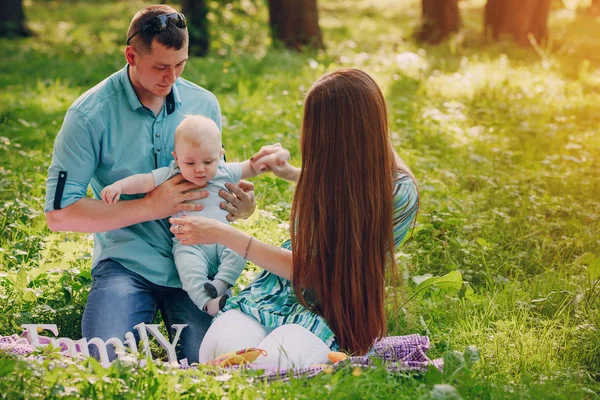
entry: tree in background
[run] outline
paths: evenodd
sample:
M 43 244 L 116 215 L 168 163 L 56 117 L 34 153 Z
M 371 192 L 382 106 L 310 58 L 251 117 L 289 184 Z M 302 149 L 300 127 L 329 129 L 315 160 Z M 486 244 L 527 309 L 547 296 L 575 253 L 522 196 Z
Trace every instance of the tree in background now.
M 282 41 L 287 47 L 299 50 L 306 45 L 316 48 L 323 48 L 323 43 L 321 30 L 319 26 L 318 19 L 317 0 L 268 0 L 269 7 L 270 23 L 273 38 Z
M 208 18 L 207 20 L 208 8 L 206 2 L 203 0 L 181 0 L 182 12 L 186 17 L 189 35 L 189 51 L 191 55 L 200 56 L 204 56 L 208 53 L 210 45 L 210 36 L 208 28 Z
M 491 35 L 494 40 L 498 40 L 504 34 L 511 35 L 518 44 L 525 45 L 529 43 L 529 35 L 531 34 L 537 43 L 542 43 L 547 40 L 548 34 L 548 29 L 547 25 L 551 2 L 551 0 L 488 0 L 485 7 L 484 29 L 487 37 Z
M 416 35 L 418 40 L 434 44 L 438 43 L 447 38 L 450 34 L 459 30 L 460 26 L 460 17 L 458 4 L 458 0 L 422 0 L 422 24 Z
M 0 3 L 0 37 L 30 36 L 31 33 L 25 24 L 25 17 L 23 7 L 22 0 L 2 0 Z

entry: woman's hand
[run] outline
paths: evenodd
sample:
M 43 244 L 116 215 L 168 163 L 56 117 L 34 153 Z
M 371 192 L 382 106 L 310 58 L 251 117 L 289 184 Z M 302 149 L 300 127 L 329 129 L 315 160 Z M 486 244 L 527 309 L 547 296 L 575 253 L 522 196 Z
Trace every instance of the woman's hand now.
M 275 246 L 264 243 L 257 239 L 254 240 L 244 232 L 237 229 L 227 224 L 211 218 L 196 216 L 187 216 L 182 218 L 170 218 L 169 220 L 172 225 L 170 230 L 181 243 L 185 245 L 208 244 L 220 244 L 232 250 L 244 258 L 279 276 L 289 280 L 291 276 L 293 256 L 291 251 Z
M 181 218 L 170 218 L 169 221 L 172 224 L 170 230 L 181 243 L 186 245 L 205 244 L 210 244 L 219 243 L 218 239 L 220 234 L 224 232 L 229 226 L 215 219 L 198 216 L 188 216 Z
M 278 143 L 270 145 L 264 146 L 250 159 L 255 170 L 262 172 L 271 171 L 277 176 L 286 180 L 297 181 L 300 170 L 294 167 L 289 164 L 290 154 L 288 150 L 283 147 Z

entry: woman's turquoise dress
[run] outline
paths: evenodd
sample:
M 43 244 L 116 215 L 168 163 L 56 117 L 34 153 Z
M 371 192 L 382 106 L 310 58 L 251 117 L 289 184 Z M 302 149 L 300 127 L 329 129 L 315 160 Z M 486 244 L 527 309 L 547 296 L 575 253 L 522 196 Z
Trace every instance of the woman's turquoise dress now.
M 239 310 L 254 317 L 265 327 L 274 329 L 285 324 L 298 324 L 309 330 L 321 339 L 334 351 L 339 349 L 335 336 L 327 324 L 324 318 L 302 306 L 294 294 L 290 281 L 264 270 L 253 282 L 237 295 L 228 300 L 225 307 L 221 312 L 232 310 Z M 411 178 L 406 175 L 401 175 L 395 180 L 394 205 L 394 213 L 393 217 L 395 246 L 399 245 L 412 225 L 418 209 L 418 192 Z M 291 244 L 289 239 L 281 246 L 286 249 L 291 250 Z

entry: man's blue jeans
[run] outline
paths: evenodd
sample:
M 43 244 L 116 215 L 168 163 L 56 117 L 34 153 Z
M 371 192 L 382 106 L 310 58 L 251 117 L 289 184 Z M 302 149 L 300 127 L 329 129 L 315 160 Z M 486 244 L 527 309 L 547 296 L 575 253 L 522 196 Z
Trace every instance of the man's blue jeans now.
M 133 327 L 140 323 L 152 324 L 158 309 L 160 311 L 170 336 L 172 332 L 170 328 L 171 324 L 189 324 L 183 330 L 177 348 L 178 359 L 187 358 L 188 362 L 198 362 L 199 348 L 203 338 L 211 323 L 212 317 L 198 308 L 183 289 L 160 286 L 152 283 L 141 276 L 129 270 L 113 260 L 108 259 L 102 261 L 92 269 L 93 282 L 82 320 L 82 335 L 88 339 L 98 337 L 105 341 L 113 336 L 123 341 L 126 333 L 131 331 L 139 341 L 138 333 Z M 98 359 L 97 346 L 90 346 L 90 354 Z M 108 345 L 109 356 L 114 359 L 114 348 Z

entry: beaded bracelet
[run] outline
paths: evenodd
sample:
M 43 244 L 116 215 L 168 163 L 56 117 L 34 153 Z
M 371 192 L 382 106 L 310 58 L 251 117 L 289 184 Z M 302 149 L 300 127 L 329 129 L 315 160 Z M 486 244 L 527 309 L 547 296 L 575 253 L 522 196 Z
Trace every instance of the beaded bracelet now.
M 247 260 L 248 253 L 253 239 L 254 239 L 253 236 L 251 236 L 248 242 L 245 252 L 244 256 L 244 260 Z

